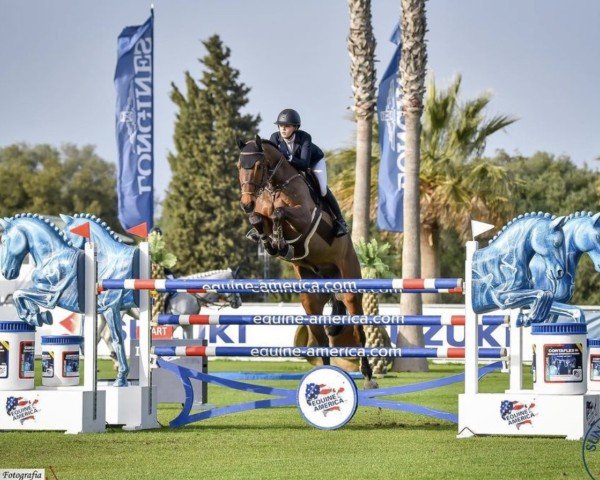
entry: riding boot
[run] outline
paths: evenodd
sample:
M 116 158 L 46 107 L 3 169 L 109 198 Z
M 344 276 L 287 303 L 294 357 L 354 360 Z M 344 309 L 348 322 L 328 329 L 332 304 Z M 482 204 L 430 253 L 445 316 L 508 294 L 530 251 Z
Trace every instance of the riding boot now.
M 335 218 L 334 229 L 334 234 L 337 238 L 348 234 L 348 227 L 343 217 L 341 210 L 337 201 L 335 197 L 328 187 L 326 196 L 324 198 L 328 204 L 331 211 Z

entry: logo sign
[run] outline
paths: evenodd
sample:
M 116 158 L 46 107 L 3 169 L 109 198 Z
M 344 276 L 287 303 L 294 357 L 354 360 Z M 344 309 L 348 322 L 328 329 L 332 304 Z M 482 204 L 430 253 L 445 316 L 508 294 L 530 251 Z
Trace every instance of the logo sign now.
M 526 404 L 516 401 L 505 400 L 501 402 L 500 409 L 500 415 L 502 419 L 512 426 L 513 424 L 518 430 L 525 425 L 532 425 L 534 416 L 538 415 L 534 411 L 535 403 Z
M 590 425 L 585 434 L 582 444 L 582 454 L 584 466 L 590 478 L 594 480 L 600 479 L 600 418 Z
M 313 369 L 305 375 L 298 386 L 297 395 L 297 402 L 299 410 L 309 425 L 322 429 L 337 429 L 346 424 L 355 414 L 358 404 L 358 394 L 356 386 L 348 374 L 336 367 L 324 366 Z
M 38 399 L 33 401 L 20 397 L 9 396 L 7 397 L 5 409 L 7 414 L 12 417 L 13 421 L 19 421 L 22 425 L 27 420 L 35 420 L 35 416 L 39 411 Z

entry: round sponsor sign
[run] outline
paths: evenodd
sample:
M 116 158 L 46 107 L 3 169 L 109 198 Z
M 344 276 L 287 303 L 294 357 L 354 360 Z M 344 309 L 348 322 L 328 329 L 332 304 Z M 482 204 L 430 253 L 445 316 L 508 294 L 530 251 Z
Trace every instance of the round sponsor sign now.
M 586 470 L 591 479 L 596 480 L 600 479 L 600 419 L 596 419 L 591 425 L 586 432 L 583 440 L 582 449 L 583 462 Z
M 338 367 L 324 366 L 313 369 L 302 378 L 297 390 L 297 405 L 304 419 L 312 426 L 322 429 L 337 429 L 346 424 L 355 414 L 358 404 L 358 392 L 356 386 L 350 376 Z

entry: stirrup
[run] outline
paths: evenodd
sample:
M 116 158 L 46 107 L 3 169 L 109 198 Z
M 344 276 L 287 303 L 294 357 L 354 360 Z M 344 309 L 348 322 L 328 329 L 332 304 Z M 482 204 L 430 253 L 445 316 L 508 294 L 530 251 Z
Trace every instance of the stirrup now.
M 258 243 L 261 239 L 261 238 L 257 230 L 253 227 L 247 232 L 246 237 L 247 238 L 256 243 Z
M 347 226 L 346 222 L 342 220 L 336 219 L 334 223 L 334 236 L 337 237 L 341 237 L 347 235 L 349 232 L 348 226 Z

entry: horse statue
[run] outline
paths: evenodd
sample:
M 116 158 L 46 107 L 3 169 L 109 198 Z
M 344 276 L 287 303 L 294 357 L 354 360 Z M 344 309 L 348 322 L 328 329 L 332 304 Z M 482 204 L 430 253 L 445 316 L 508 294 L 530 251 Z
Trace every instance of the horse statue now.
M 477 250 L 473 257 L 472 301 L 475 313 L 483 313 L 491 310 L 529 307 L 529 312 L 522 317 L 522 323 L 526 325 L 545 321 L 550 312 L 567 315 L 577 321 L 581 321 L 582 315 L 581 311 L 574 307 L 554 301 L 554 290 L 535 286 L 528 266 L 535 254 L 539 255 L 546 275 L 553 282 L 557 282 L 564 277 L 566 265 L 563 227 L 566 217 L 556 217 L 546 213 L 539 212 L 520 215 L 511 221 L 492 239 L 487 247 Z
M 64 234 L 69 238 L 76 248 L 84 249 L 85 239 L 72 233 L 71 229 L 82 225 L 86 223 L 90 223 L 90 235 L 96 246 L 99 269 L 98 275 L 99 279 L 105 278 L 101 272 L 102 268 L 100 266 L 115 256 L 124 256 L 133 260 L 136 248 L 125 244 L 102 219 L 90 214 L 81 213 L 72 216 L 61 214 L 61 218 L 65 224 Z M 240 294 L 222 294 L 209 292 L 200 294 L 180 293 L 165 294 L 165 301 L 164 312 L 175 314 L 199 314 L 202 305 L 221 305 L 223 301 L 235 308 L 239 308 L 242 303 Z M 195 274 L 183 278 L 197 278 L 230 279 L 235 278 L 232 269 L 224 269 Z M 139 311 L 136 305 L 132 303 L 127 303 L 122 306 L 132 318 L 139 319 Z M 104 338 L 103 331 L 108 322 L 104 321 L 103 315 L 99 315 L 98 329 L 99 333 L 98 338 Z M 192 326 L 182 326 L 185 338 L 192 338 Z M 113 345 L 110 356 L 113 357 L 113 351 L 119 366 L 120 362 Z M 127 297 L 131 301 L 134 297 Z
M 553 290 L 556 302 L 568 303 L 572 297 L 574 292 L 577 266 L 583 254 L 587 253 L 590 257 L 596 271 L 600 273 L 600 213 L 584 212 L 576 212 L 566 217 L 565 222 L 562 229 L 564 233 L 566 254 L 565 261 L 565 273 L 562 278 L 556 279 L 548 276 L 545 267 L 543 258 L 535 254 L 529 266 L 531 271 L 534 286 L 546 290 Z
M 255 140 L 247 142 L 238 141 L 240 152 L 238 166 L 241 191 L 241 208 L 248 214 L 250 223 L 255 229 L 267 252 L 292 263 L 296 277 L 300 279 L 321 278 L 361 278 L 361 271 L 358 259 L 349 235 L 338 237 L 333 236 L 334 219 L 318 202 L 318 195 L 312 195 L 307 179 L 293 167 L 273 143 L 256 136 Z M 363 326 L 310 326 L 308 330 L 308 346 L 364 346 L 366 341 Z M 307 314 L 322 314 L 324 306 L 330 299 L 333 304 L 332 314 L 336 315 L 348 313 L 352 315 L 363 315 L 361 294 L 345 293 L 338 296 L 327 294 L 300 294 L 301 302 Z M 362 356 L 360 366 L 367 389 L 377 385 L 372 379 L 372 371 L 367 358 Z M 323 358 L 323 364 L 329 364 L 329 358 Z
M 83 265 L 84 256 L 82 251 L 74 245 L 67 235 L 49 220 L 39 215 L 28 213 L 8 218 L 0 219 L 0 225 L 4 230 L 0 252 L 0 268 L 4 277 L 11 280 L 18 276 L 25 256 L 30 253 L 36 266 L 32 275 L 33 288 L 16 290 L 13 297 L 19 317 L 31 325 L 39 326 L 53 323 L 52 314 L 48 311 L 41 312 L 40 307 L 51 309 L 58 307 L 77 313 L 83 313 L 83 307 L 79 302 L 84 290 Z M 104 315 L 110 327 L 113 343 L 119 362 L 119 371 L 113 386 L 126 386 L 128 370 L 119 311 L 133 304 L 133 295 L 131 291 L 103 291 L 98 297 L 98 312 Z M 99 255 L 98 270 L 100 278 L 134 278 L 132 259 L 125 255 L 115 256 L 101 260 Z

